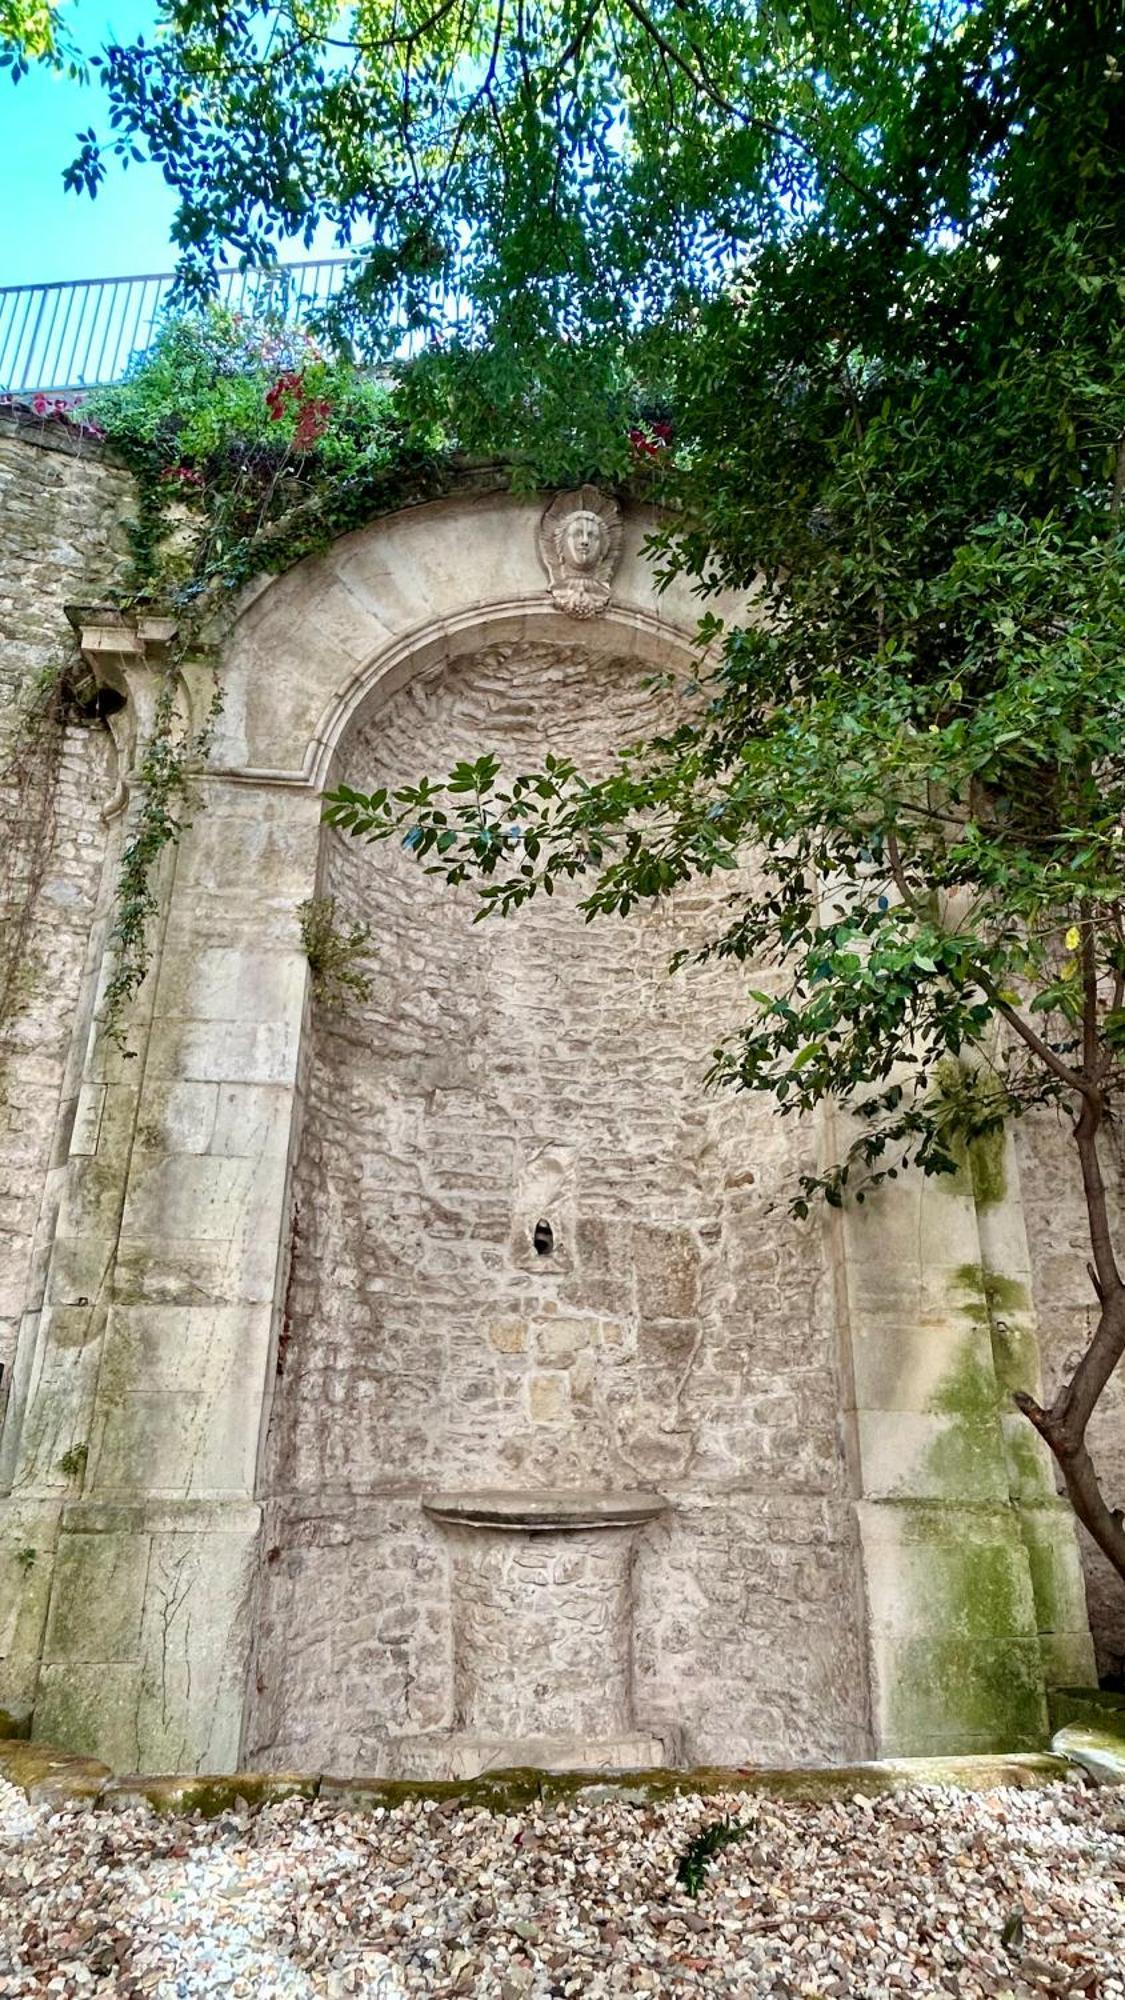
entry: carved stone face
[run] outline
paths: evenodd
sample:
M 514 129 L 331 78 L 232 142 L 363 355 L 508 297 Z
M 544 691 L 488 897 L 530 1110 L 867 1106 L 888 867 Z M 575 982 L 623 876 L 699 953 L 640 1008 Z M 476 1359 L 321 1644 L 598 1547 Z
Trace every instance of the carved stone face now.
M 561 554 L 570 568 L 579 573 L 588 574 L 596 570 L 608 552 L 609 538 L 605 524 L 597 514 L 589 510 L 579 509 L 572 514 L 566 522 L 560 538 Z

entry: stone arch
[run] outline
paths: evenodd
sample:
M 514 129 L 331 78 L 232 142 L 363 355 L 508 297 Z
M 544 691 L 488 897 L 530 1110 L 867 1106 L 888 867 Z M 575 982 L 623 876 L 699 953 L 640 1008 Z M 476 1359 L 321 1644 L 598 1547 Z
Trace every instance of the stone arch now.
M 703 605 L 683 578 L 660 590 L 643 548 L 658 522 L 651 509 L 625 509 L 621 561 L 604 615 L 581 623 L 558 611 L 536 545 L 544 497 L 493 493 L 472 498 L 448 499 L 404 510 L 357 531 L 277 580 L 265 580 L 247 590 L 223 645 L 224 707 L 215 731 L 212 765 L 244 781 L 315 787 L 326 781 L 332 750 L 356 709 L 380 684 L 390 693 L 398 676 L 420 671 L 439 656 L 454 658 L 480 644 L 520 638 L 532 620 L 542 637 L 563 640 L 580 628 L 593 647 L 657 664 L 691 650 Z M 718 616 L 747 615 L 748 601 L 728 594 L 707 601 Z
M 447 1776 L 499 1762 L 623 1764 L 862 1751 L 866 1742 L 863 1646 L 824 1244 L 762 1237 L 761 1215 L 793 1156 L 761 1109 L 700 1101 L 709 1049 L 734 1020 L 730 976 L 710 973 L 679 992 L 663 976 L 678 930 L 663 909 L 618 932 L 581 926 L 566 891 L 509 924 L 472 928 L 465 905 L 397 856 L 326 835 L 320 875 L 342 921 L 374 925 L 376 996 L 339 1023 L 313 1018 L 294 1191 L 300 1226 L 262 1487 L 266 1511 L 257 1654 L 246 1747 L 251 1762 Z M 315 770 L 363 787 L 391 783 L 488 748 L 525 769 L 549 746 L 588 764 L 657 723 L 661 696 L 645 683 L 690 658 L 690 631 L 636 603 L 581 623 L 538 601 L 522 612 L 481 604 L 412 631 L 356 670 L 317 729 Z M 826 1608 L 810 1621 L 797 1577 Z

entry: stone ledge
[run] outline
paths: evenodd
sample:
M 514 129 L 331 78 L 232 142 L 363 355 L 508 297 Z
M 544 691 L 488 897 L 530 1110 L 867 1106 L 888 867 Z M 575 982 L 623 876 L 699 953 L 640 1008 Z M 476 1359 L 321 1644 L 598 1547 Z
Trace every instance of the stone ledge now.
M 80 1800 L 92 1805 L 97 1803 L 112 1775 L 109 1767 L 95 1759 L 74 1755 L 47 1743 L 8 1739 L 0 1742 L 0 1777 L 23 1792 L 32 1805 L 59 1805 Z
M 70 457 L 91 459 L 117 470 L 128 471 L 125 461 L 103 441 L 56 412 L 39 413 L 32 408 L 29 399 L 17 399 L 0 407 L 0 437 L 8 437 L 35 448 L 62 453 Z
M 101 1809 L 123 1810 L 146 1805 L 159 1812 L 189 1815 L 196 1813 L 209 1818 L 234 1807 L 256 1808 L 296 1796 L 312 1800 L 319 1795 L 322 1779 L 285 1774 L 239 1773 L 228 1776 L 201 1776 L 167 1777 L 127 1776 L 111 1780 L 102 1790 L 97 1803 Z
M 1125 1693 L 1097 1688 L 1067 1687 L 1052 1691 L 1049 1697 L 1050 1714 L 1055 1730 L 1051 1745 L 1052 1750 L 1080 1768 L 1094 1785 L 1116 1786 L 1125 1784 Z
M 564 1533 L 633 1527 L 647 1523 L 668 1510 L 668 1501 L 661 1495 L 645 1491 L 614 1492 L 580 1489 L 547 1488 L 516 1490 L 494 1489 L 426 1495 L 421 1502 L 424 1512 L 443 1525 L 505 1532 Z
M 571 1799 L 591 1804 L 614 1797 L 639 1804 L 677 1794 L 711 1795 L 728 1794 L 764 1795 L 815 1803 L 841 1798 L 890 1796 L 921 1785 L 979 1791 L 1005 1787 L 1035 1789 L 1080 1776 L 1066 1756 L 1041 1753 L 913 1759 L 811 1768 L 751 1767 L 550 1772 L 533 1769 L 500 1770 L 469 1780 L 400 1780 L 247 1772 L 210 1776 L 114 1776 L 103 1763 L 69 1754 L 49 1744 L 0 1740 L 0 1777 L 23 1792 L 32 1805 L 80 1802 L 91 1808 L 122 1810 L 144 1806 L 156 1811 L 214 1817 L 227 1810 L 255 1809 L 295 1797 L 331 1804 L 341 1811 L 392 1810 L 411 1800 L 501 1812 Z

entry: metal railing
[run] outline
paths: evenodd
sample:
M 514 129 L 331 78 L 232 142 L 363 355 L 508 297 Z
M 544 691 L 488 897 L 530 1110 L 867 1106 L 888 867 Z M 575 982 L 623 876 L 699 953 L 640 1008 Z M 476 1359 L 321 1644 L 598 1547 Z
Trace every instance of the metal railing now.
M 36 395 L 71 398 L 91 388 L 120 380 L 133 356 L 146 350 L 170 301 L 174 275 L 164 274 L 0 287 L 0 393 L 27 399 Z M 284 264 L 271 271 L 221 272 L 216 295 L 223 306 L 252 315 L 272 310 L 288 325 L 297 326 L 334 295 L 351 260 L 340 257 Z M 451 322 L 462 321 L 461 302 L 451 293 L 442 299 L 443 315 Z M 400 350 L 409 348 L 413 339 L 403 308 Z

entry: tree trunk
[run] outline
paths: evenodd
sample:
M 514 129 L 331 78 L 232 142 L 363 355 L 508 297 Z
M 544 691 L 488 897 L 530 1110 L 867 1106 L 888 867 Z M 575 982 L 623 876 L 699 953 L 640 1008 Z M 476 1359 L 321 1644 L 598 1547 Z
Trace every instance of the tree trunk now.
M 1073 1509 L 1112 1566 L 1125 1580 L 1125 1527 L 1120 1513 L 1111 1508 L 1104 1498 L 1085 1440 L 1089 1416 L 1105 1381 L 1125 1351 L 1125 1289 L 1117 1286 L 1103 1305 L 1095 1333 L 1075 1372 L 1046 1410 L 1025 1392 L 1016 1392 L 1015 1401 L 1046 1441 L 1058 1463 Z M 1089 1395 L 1096 1381 L 1096 1393 Z

